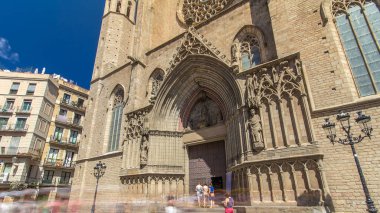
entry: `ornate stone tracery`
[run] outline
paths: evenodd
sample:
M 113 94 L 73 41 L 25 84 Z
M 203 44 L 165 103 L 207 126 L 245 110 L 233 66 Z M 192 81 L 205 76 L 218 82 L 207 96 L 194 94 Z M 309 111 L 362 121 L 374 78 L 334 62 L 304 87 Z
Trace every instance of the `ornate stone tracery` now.
M 305 88 L 303 82 L 301 61 L 294 55 L 281 60 L 275 61 L 248 74 L 246 82 L 246 106 L 250 109 L 257 109 L 259 118 L 260 116 L 262 127 L 262 134 L 265 148 L 269 148 L 288 147 L 294 145 L 300 145 L 303 143 L 311 143 L 313 140 L 313 136 L 308 105 Z M 258 135 L 259 134 L 250 132 L 251 138 L 251 149 L 258 151 L 263 147 L 256 147 L 257 139 L 252 138 L 252 134 Z M 248 128 L 251 123 L 251 119 L 247 121 Z
M 147 116 L 151 109 L 151 105 L 150 107 L 146 107 L 136 111 L 126 114 L 126 122 L 124 142 L 124 158 L 123 160 L 124 168 L 135 168 L 141 165 L 146 165 L 148 160 L 149 144 L 149 140 L 148 129 L 146 124 Z M 126 159 L 128 156 L 128 160 Z
M 357 5 L 361 5 L 359 6 L 364 7 L 364 5 L 374 1 L 370 0 L 333 0 L 332 3 L 332 12 L 334 16 L 339 14 L 342 13 L 346 13 L 348 9 L 352 6 Z
M 200 23 L 209 19 L 219 13 L 229 5 L 232 1 L 233 0 L 184 0 L 182 11 L 186 24 L 191 25 Z
M 150 97 L 149 102 L 152 104 L 154 104 L 157 97 L 158 92 L 163 82 L 165 74 L 163 70 L 159 69 L 156 69 L 152 74 L 149 80 L 149 87 L 147 91 L 149 94 L 150 92 Z M 148 93 L 147 95 L 149 95 Z
M 113 107 L 117 106 L 121 104 L 123 104 L 124 97 L 124 93 L 123 89 L 118 89 L 115 94 L 114 96 Z
M 181 43 L 180 47 L 177 48 L 177 53 L 173 57 L 169 64 L 169 68 L 168 68 L 166 73 L 170 73 L 177 65 L 189 55 L 208 55 L 218 59 L 223 62 L 229 66 L 231 61 L 227 59 L 225 55 L 220 52 L 215 46 L 202 35 L 197 32 L 194 27 L 190 27 L 184 37 Z
M 246 25 L 248 26 L 243 27 L 236 36 L 234 40 L 233 44 L 231 48 L 231 55 L 232 67 L 237 74 L 239 71 L 243 71 L 258 65 L 265 59 L 265 52 L 264 50 L 265 42 L 263 34 L 260 29 L 256 27 L 251 25 Z

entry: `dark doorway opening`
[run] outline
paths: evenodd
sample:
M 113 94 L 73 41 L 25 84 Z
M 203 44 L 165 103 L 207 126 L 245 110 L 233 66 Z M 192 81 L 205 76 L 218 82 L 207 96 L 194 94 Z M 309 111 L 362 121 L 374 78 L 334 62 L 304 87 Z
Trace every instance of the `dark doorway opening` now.
M 223 181 L 223 177 L 221 176 L 217 177 L 211 177 L 211 182 L 214 187 L 215 190 L 220 190 L 224 189 Z
M 189 192 L 195 193 L 195 188 L 198 183 L 204 184 L 208 184 L 212 183 L 215 189 L 219 191 L 225 191 L 226 175 L 226 168 L 225 141 L 218 141 L 197 145 L 191 146 L 188 148 L 189 164 Z

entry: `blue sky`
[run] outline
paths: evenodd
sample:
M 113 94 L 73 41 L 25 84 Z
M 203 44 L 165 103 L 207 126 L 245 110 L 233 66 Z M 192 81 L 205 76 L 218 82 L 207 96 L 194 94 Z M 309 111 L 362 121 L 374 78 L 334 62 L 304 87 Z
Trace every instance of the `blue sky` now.
M 104 0 L 9 0 L 0 2 L 0 68 L 14 70 L 17 68 L 26 68 L 30 67 L 37 68 L 41 71 L 44 66 L 49 74 L 56 73 L 73 80 L 82 87 L 89 88 L 96 51 L 104 5 Z

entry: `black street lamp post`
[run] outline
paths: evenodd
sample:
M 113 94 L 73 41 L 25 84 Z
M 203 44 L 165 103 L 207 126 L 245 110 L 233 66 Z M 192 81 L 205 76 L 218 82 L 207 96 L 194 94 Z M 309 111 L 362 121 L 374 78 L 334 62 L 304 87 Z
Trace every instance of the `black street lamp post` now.
M 351 132 L 350 116 L 349 113 L 346 113 L 342 111 L 335 117 L 340 124 L 342 129 L 345 133 L 345 138 L 336 140 L 336 136 L 335 123 L 331 122 L 328 117 L 325 119 L 325 123 L 321 127 L 326 131 L 327 137 L 330 141 L 333 144 L 337 142 L 344 145 L 350 145 L 355 161 L 360 178 L 366 199 L 367 209 L 368 207 L 368 212 L 373 213 L 377 213 L 378 211 L 375 206 L 373 201 L 370 196 L 369 192 L 361 166 L 354 145 L 361 142 L 365 138 L 367 137 L 371 139 L 372 128 L 370 124 L 371 118 L 370 116 L 364 115 L 361 111 L 357 112 L 357 118 L 355 119 L 356 123 L 361 126 L 361 130 L 364 134 L 362 137 L 361 133 L 359 136 L 355 137 Z
M 95 213 L 95 205 L 97 193 L 98 187 L 99 179 L 104 175 L 106 167 L 105 163 L 103 163 L 100 161 L 99 161 L 94 168 L 94 175 L 97 180 L 96 183 L 96 187 L 94 197 L 93 203 L 91 211 L 91 213 Z

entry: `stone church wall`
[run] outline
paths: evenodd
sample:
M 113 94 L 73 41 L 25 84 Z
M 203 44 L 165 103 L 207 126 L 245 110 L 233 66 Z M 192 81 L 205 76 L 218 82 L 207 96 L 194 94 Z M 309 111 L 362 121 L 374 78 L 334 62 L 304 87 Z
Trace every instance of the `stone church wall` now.
M 80 147 L 78 167 L 73 185 L 72 199 L 80 198 L 90 202 L 94 191 L 95 179 L 91 172 L 98 159 L 107 164 L 107 171 L 101 181 L 97 200 L 107 202 L 109 197 L 117 197 L 119 202 L 136 198 L 161 199 L 170 192 L 178 197 L 189 194 L 188 184 L 189 180 L 187 146 L 181 139 L 186 132 L 186 104 L 195 103 L 202 89 L 218 104 L 225 116 L 227 168 L 233 179 L 233 194 L 239 204 L 262 206 L 327 206 L 328 210 L 339 212 L 365 212 L 364 197 L 350 148 L 339 144 L 331 145 L 321 127 L 325 117 L 333 117 L 342 109 L 354 115 L 359 109 L 371 116 L 374 130 L 372 138 L 356 145 L 371 195 L 379 208 L 380 188 L 379 170 L 380 156 L 380 124 L 379 96 L 359 97 L 332 18 L 327 7 L 323 6 L 327 1 L 282 0 L 234 1 L 231 7 L 207 21 L 187 30 L 182 27 L 178 18 L 178 5 L 156 0 L 151 2 L 139 1 L 138 23 L 131 28 L 127 21 L 115 24 L 122 16 L 110 13 L 104 18 L 101 36 L 108 35 L 109 41 L 100 41 L 91 88 L 89 106 L 85 122 L 84 140 Z M 233 69 L 233 46 L 241 28 L 254 24 L 265 37 L 263 64 L 244 71 Z M 124 89 L 123 135 L 120 141 L 120 150 L 107 154 L 110 101 L 114 88 L 120 84 Z M 165 73 L 161 88 L 152 100 L 152 77 L 158 69 Z M 252 97 L 247 94 L 250 89 L 248 82 L 254 79 L 266 88 L 253 86 Z M 249 113 L 253 107 L 263 125 L 261 129 L 257 127 L 257 118 Z M 142 145 L 145 140 L 149 141 L 148 149 Z M 197 53 L 181 52 L 187 48 Z M 360 134 L 359 127 L 355 126 L 355 134 Z M 283 86 L 283 90 L 277 90 L 279 84 Z M 188 45 L 189 39 L 195 43 Z M 105 64 L 115 64 L 108 68 Z

